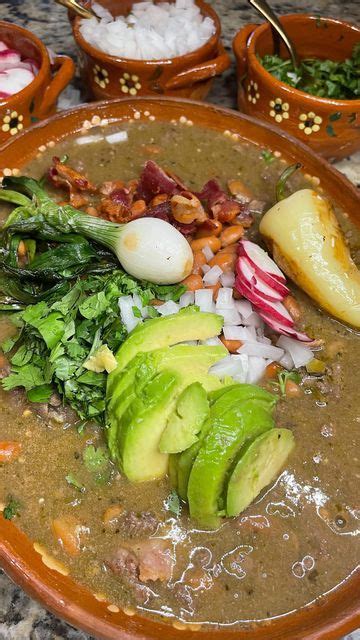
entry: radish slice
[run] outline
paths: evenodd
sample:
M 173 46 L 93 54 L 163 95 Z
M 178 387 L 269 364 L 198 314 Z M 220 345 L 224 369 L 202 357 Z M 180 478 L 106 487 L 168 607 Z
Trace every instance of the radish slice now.
M 25 69 L 26 68 L 30 70 L 36 76 L 39 70 L 39 66 L 36 60 L 35 60 L 31 58 L 27 58 L 23 60 L 22 61 L 22 66 L 23 64 Z
M 248 240 L 239 240 L 239 255 L 245 256 L 264 282 L 265 282 L 270 286 L 276 287 L 276 284 L 286 285 L 286 277 L 266 252 L 258 245 Z
M 31 71 L 21 68 L 13 68 L 13 69 L 5 71 L 0 72 L 0 92 L 9 93 L 12 95 L 20 91 L 33 81 L 34 75 Z
M 0 41 L 0 52 L 4 51 L 8 49 L 8 46 L 2 41 Z
M 267 300 L 261 295 L 252 290 L 237 278 L 235 284 L 235 286 L 238 292 L 245 297 L 257 307 L 256 311 L 263 317 L 260 311 L 273 317 L 275 321 L 291 328 L 293 327 L 294 323 L 292 318 L 282 303 L 278 301 L 274 302 L 274 301 Z
M 0 91 L 0 100 L 5 99 L 6 99 L 12 95 L 3 91 Z
M 19 53 L 14 50 L 8 49 L 0 52 L 0 71 L 7 70 L 18 66 L 21 62 L 21 58 Z
M 307 334 L 299 332 L 293 327 L 290 327 L 278 321 L 271 315 L 258 309 L 259 314 L 266 324 L 276 332 L 296 339 L 303 342 L 312 342 L 312 338 L 310 338 Z
M 263 281 L 259 277 L 254 269 L 246 257 L 242 256 L 237 260 L 237 275 L 244 283 L 247 286 L 266 299 L 274 301 L 282 301 L 285 297 L 273 288 L 269 286 Z

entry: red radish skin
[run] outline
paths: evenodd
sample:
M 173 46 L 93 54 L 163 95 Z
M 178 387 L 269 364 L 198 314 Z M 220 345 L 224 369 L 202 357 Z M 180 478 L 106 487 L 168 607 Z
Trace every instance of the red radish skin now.
M 261 247 L 247 240 L 241 240 L 239 243 L 239 248 L 238 250 L 239 256 L 245 256 L 249 262 L 261 279 L 269 286 L 282 293 L 284 297 L 289 293 L 289 291 L 286 285 L 286 277 L 282 273 L 275 263 Z
M 236 290 L 264 313 L 269 315 L 274 318 L 274 320 L 291 328 L 294 326 L 293 320 L 282 303 L 278 301 L 274 302 L 269 300 L 266 300 L 261 296 L 253 291 L 237 278 L 236 277 L 235 286 Z
M 296 339 L 303 342 L 312 342 L 312 338 L 311 338 L 306 334 L 298 331 L 293 327 L 289 327 L 277 321 L 270 315 L 265 313 L 259 308 L 256 311 L 268 326 L 273 329 L 277 333 L 282 334 Z
M 266 299 L 274 302 L 283 300 L 285 297 L 273 288 L 269 286 L 256 274 L 255 270 L 246 258 L 243 256 L 238 259 L 236 270 L 237 275 L 242 282 L 256 293 Z

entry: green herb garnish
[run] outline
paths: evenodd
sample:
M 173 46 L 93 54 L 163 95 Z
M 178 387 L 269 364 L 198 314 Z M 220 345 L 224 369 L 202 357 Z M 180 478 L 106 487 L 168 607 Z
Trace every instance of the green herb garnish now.
M 274 383 L 279 385 L 280 392 L 282 396 L 286 396 L 286 383 L 289 379 L 297 383 L 298 385 L 301 381 L 301 377 L 299 373 L 294 371 L 282 371 L 278 373 L 278 383 Z
M 20 502 L 11 496 L 8 496 L 8 501 L 3 511 L 3 517 L 8 520 L 12 520 L 15 516 L 19 515 Z
M 360 97 L 360 43 L 354 47 L 351 57 L 341 61 L 325 60 L 313 58 L 303 59 L 298 68 L 294 68 L 291 60 L 285 60 L 277 55 L 266 55 L 259 60 L 266 70 L 279 80 L 302 91 L 319 97 L 346 100 L 356 99 Z
M 275 157 L 273 153 L 270 151 L 266 149 L 265 149 L 261 152 L 261 156 L 264 161 L 266 164 L 270 164 L 275 161 Z
M 164 502 L 165 509 L 178 517 L 180 515 L 181 511 L 181 506 L 180 499 L 176 491 L 172 490 L 171 492 Z
M 82 493 L 86 492 L 85 491 L 85 488 L 76 478 L 73 473 L 69 473 L 65 478 L 66 482 L 71 486 L 72 486 L 78 490 Z

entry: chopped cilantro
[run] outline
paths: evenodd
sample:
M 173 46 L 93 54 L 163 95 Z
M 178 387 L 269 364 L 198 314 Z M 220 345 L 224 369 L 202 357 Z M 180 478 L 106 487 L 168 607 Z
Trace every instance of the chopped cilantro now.
M 168 497 L 165 499 L 164 504 L 165 510 L 170 512 L 177 516 L 179 516 L 181 512 L 181 506 L 179 497 L 176 491 L 172 490 Z
M 298 385 L 301 381 L 301 377 L 299 373 L 295 371 L 282 371 L 278 373 L 278 383 L 280 390 L 282 396 L 284 396 L 286 392 L 286 384 L 287 380 L 291 380 L 297 383 Z
M 84 450 L 83 455 L 83 459 L 85 466 L 87 470 L 95 474 L 95 479 L 97 483 L 101 484 L 106 482 L 110 479 L 110 475 L 109 458 L 107 451 L 104 447 L 100 447 L 96 448 L 92 445 L 88 445 Z
M 19 511 L 20 505 L 19 501 L 14 498 L 10 495 L 8 497 L 8 501 L 3 511 L 3 517 L 8 520 L 12 520 L 15 516 L 19 515 Z
M 261 156 L 265 163 L 270 164 L 275 161 L 275 157 L 272 152 L 266 149 L 265 149 L 261 152 Z
M 66 482 L 71 486 L 72 486 L 81 492 L 85 492 L 85 488 L 76 478 L 73 474 L 74 473 L 69 473 L 65 478 Z

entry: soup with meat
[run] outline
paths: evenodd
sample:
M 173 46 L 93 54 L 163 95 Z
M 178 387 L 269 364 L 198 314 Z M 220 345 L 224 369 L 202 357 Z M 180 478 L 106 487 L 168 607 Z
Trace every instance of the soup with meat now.
M 109 127 L 64 142 L 31 163 L 25 173 L 41 181 L 36 188 L 12 179 L 5 187 L 18 195 L 11 207 L 3 205 L 2 220 L 12 219 L 3 235 L 1 344 L 0 495 L 4 517 L 13 520 L 33 541 L 65 567 L 75 579 L 112 604 L 167 620 L 216 625 L 233 625 L 280 616 L 311 603 L 344 582 L 356 568 L 359 556 L 359 408 L 354 387 L 360 360 L 359 327 L 343 316 L 336 319 L 282 274 L 290 266 L 264 217 L 278 198 L 295 192 L 318 199 L 313 182 L 298 170 L 284 183 L 285 162 L 268 150 L 193 126 L 153 123 L 126 125 L 120 132 Z M 135 219 L 170 223 L 189 244 L 195 260 L 181 286 L 146 277 L 146 267 L 157 256 L 141 254 L 126 274 L 109 246 L 59 216 L 61 202 L 87 213 L 88 220 L 132 224 Z M 360 234 L 342 211 L 335 212 L 356 264 L 360 258 Z M 301 285 L 311 279 L 311 264 L 302 279 L 293 266 L 292 278 Z M 128 234 L 120 250 L 128 249 L 127 260 L 137 236 Z M 279 267 L 263 252 L 265 236 Z M 142 281 L 133 275 L 138 262 L 145 270 Z M 330 309 L 323 284 L 323 308 Z M 283 232 L 292 215 L 288 206 Z M 43 196 L 43 189 L 52 199 L 52 208 Z M 140 337 L 131 343 L 128 334 Z

